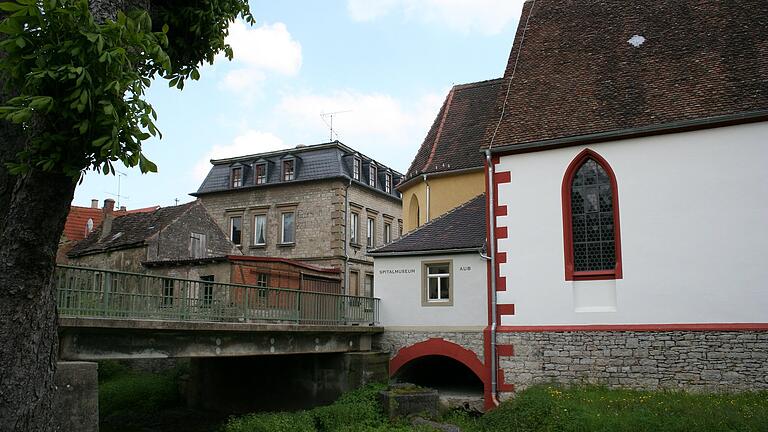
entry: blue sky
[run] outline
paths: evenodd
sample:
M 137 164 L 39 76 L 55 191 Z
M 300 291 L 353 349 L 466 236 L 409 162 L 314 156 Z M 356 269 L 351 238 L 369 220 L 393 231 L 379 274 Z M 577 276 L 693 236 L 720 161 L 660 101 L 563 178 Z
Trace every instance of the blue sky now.
M 188 202 L 208 171 L 209 159 L 249 154 L 329 141 L 329 129 L 319 114 L 348 110 L 334 116 L 335 139 L 404 173 L 452 85 L 494 78 L 502 76 L 522 8 L 522 0 L 405 0 L 287 1 L 250 1 L 257 24 L 234 23 L 228 40 L 236 54 L 232 63 L 221 57 L 214 65 L 202 68 L 200 81 L 188 83 L 183 91 L 168 88 L 164 80 L 155 81 L 148 95 L 159 115 L 157 124 L 164 136 L 144 143 L 145 154 L 159 166 L 159 173 L 141 175 L 138 170 L 120 169 L 120 204 L 132 208 Z M 91 199 L 118 198 L 118 177 L 89 172 L 75 194 L 74 205 L 88 206 Z

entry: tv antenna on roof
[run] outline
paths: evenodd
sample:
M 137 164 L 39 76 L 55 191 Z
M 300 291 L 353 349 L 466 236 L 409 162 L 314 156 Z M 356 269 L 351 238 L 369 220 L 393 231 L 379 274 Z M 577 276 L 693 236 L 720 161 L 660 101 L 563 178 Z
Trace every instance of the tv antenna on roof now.
M 121 195 L 121 177 L 127 177 L 127 174 L 123 172 L 116 170 L 114 170 L 118 180 L 118 183 L 117 194 L 106 192 L 109 195 L 115 196 L 117 199 L 117 208 L 119 209 L 121 205 L 121 198 L 130 199 L 130 197 Z
M 338 140 L 338 133 L 334 131 L 333 126 L 333 117 L 338 114 L 351 112 L 351 110 L 342 110 L 344 111 L 339 111 L 327 113 L 320 112 L 320 116 L 321 118 L 329 128 L 330 132 L 329 133 L 329 141 L 334 141 L 334 134 Z M 325 121 L 327 117 L 330 121 Z

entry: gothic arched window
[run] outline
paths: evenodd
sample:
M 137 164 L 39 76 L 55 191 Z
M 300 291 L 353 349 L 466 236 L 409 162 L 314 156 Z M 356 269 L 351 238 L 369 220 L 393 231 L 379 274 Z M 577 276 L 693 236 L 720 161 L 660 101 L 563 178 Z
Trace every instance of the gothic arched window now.
M 580 153 L 571 163 L 565 173 L 562 189 L 565 261 L 565 280 L 621 279 L 622 275 L 617 184 L 614 173 L 607 161 L 592 150 L 587 149 Z

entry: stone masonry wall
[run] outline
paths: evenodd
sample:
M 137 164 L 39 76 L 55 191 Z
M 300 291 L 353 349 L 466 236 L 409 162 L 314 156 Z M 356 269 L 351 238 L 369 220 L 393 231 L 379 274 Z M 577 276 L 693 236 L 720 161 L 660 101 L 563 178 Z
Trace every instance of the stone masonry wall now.
M 692 391 L 735 391 L 768 389 L 768 332 L 671 331 L 667 332 L 599 331 L 593 332 L 523 332 L 498 334 L 498 343 L 513 345 L 514 356 L 500 356 L 500 367 L 504 370 L 504 382 L 515 385 L 516 392 L 534 384 L 555 382 L 573 384 L 577 383 L 598 384 L 613 387 L 644 389 L 682 389 Z
M 483 333 L 481 330 L 451 331 L 440 332 L 423 330 L 418 330 L 398 331 L 386 330 L 378 338 L 375 342 L 379 350 L 389 352 L 391 359 L 395 356 L 400 349 L 434 338 L 439 338 L 456 344 L 475 353 L 480 361 L 484 362 L 484 344 Z

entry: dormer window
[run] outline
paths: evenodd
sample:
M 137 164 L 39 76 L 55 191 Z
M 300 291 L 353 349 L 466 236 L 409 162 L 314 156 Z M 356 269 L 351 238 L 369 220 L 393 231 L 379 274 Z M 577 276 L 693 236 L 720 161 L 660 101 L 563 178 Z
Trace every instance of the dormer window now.
M 283 181 L 291 181 L 295 179 L 295 160 L 293 159 L 283 160 L 282 166 L 283 170 Z
M 369 180 L 368 184 L 373 187 L 376 187 L 376 184 L 377 170 L 376 166 L 375 166 L 372 161 L 369 167 Z
M 241 187 L 243 183 L 242 182 L 243 178 L 242 173 L 242 167 L 235 167 L 237 168 L 232 168 L 231 175 L 231 187 L 234 188 Z
M 255 184 L 259 185 L 267 182 L 267 163 L 260 163 L 255 165 Z
M 361 170 L 361 159 L 357 157 L 356 156 L 353 160 L 353 178 L 358 181 L 360 180 Z
M 390 173 L 386 173 L 385 178 L 385 192 L 387 193 L 391 193 L 392 185 L 392 174 Z

